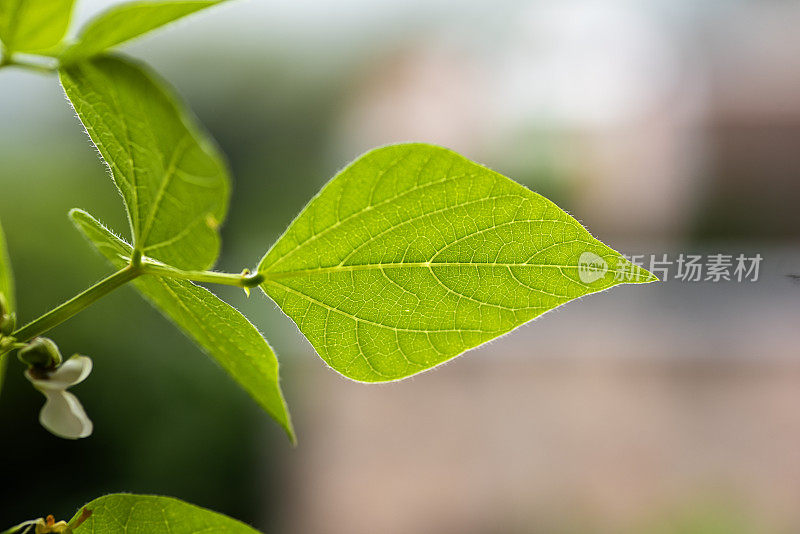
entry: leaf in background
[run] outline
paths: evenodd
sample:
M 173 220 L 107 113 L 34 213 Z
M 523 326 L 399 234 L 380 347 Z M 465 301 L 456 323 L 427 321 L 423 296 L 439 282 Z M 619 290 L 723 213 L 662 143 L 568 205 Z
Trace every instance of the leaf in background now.
M 66 49 L 62 55 L 62 61 L 68 62 L 92 56 L 198 11 L 220 3 L 226 0 L 198 0 L 192 1 L 131 2 L 114 6 L 99 15 L 88 23 L 81 31 L 75 43 Z
M 279 385 L 278 362 L 270 346 L 254 326 L 238 311 L 207 290 L 188 281 L 145 275 L 134 280 L 133 284 L 149 301 L 219 363 L 256 401 L 262 408 L 282 426 L 293 443 L 295 438 L 287 408 Z M 128 264 L 132 250 L 129 244 L 117 237 L 85 211 L 75 209 L 70 212 L 70 217 L 77 227 L 102 254 L 118 269 Z
M 2 227 L 0 225 L 0 294 L 4 295 L 7 304 L 9 308 L 8 312 L 13 312 L 15 309 L 15 297 L 13 275 L 11 264 Z M 0 356 L 0 393 L 2 390 L 8 357 L 8 353 Z
M 0 38 L 8 52 L 36 52 L 45 50 L 53 47 L 60 43 L 68 28 L 71 16 L 74 0 L 0 0 Z
M 0 226 L 0 293 L 3 293 L 12 312 L 15 308 L 15 297 L 12 267 L 6 244 L 2 226 Z
M 116 534 L 121 532 L 139 533 L 199 534 L 204 533 L 259 534 L 252 527 L 224 515 L 169 497 L 128 494 L 112 494 L 98 498 L 83 506 L 69 522 L 76 534 Z
M 103 56 L 60 69 L 60 78 L 66 94 L 91 138 L 109 167 L 126 204 L 134 246 L 145 255 L 183 269 L 205 269 L 214 264 L 221 244 L 217 228 L 226 215 L 229 196 L 229 176 L 222 156 L 211 139 L 188 114 L 181 103 L 154 76 L 139 65 L 119 57 Z
M 351 379 L 368 382 L 396 380 L 424 371 L 505 333 L 566 302 L 626 282 L 651 282 L 657 279 L 590 235 L 576 220 L 548 200 L 509 179 L 446 149 L 420 143 L 381 147 L 362 156 L 334 177 L 301 213 L 262 260 L 257 270 L 266 277 L 261 287 L 298 326 L 324 360 L 336 370 Z M 614 280 L 617 271 L 629 274 L 629 280 Z

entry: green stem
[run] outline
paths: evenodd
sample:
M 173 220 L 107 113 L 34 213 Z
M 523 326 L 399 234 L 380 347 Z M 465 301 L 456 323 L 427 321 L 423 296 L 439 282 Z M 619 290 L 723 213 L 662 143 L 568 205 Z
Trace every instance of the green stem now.
M 25 347 L 27 345 L 24 343 L 19 343 L 12 337 L 7 337 L 2 340 L 6 343 L 0 344 L 0 366 L 2 363 L 2 356 L 5 354 Z
M 246 271 L 240 274 L 234 274 L 209 271 L 188 271 L 177 269 L 168 265 L 153 263 L 146 261 L 141 264 L 141 272 L 144 274 L 151 274 L 156 276 L 194 281 L 204 283 L 210 283 L 234 286 L 244 288 L 249 288 L 257 286 L 264 281 L 264 277 L 260 273 L 250 274 Z
M 16 331 L 12 335 L 17 341 L 22 343 L 27 342 L 72 317 L 102 297 L 142 274 L 142 270 L 132 266 L 128 266 L 96 284 L 78 295 Z
M 51 66 L 44 64 L 20 60 L 15 57 L 4 49 L 0 50 L 0 68 L 9 67 L 17 67 L 41 73 L 49 74 L 57 71 L 57 66 Z
M 0 68 L 7 67 L 17 67 L 22 68 L 40 73 L 49 74 L 53 73 L 57 71 L 57 67 L 52 67 L 44 65 L 16 60 L 8 60 L 0 63 Z
M 141 275 L 148 274 L 161 277 L 235 286 L 247 289 L 254 287 L 263 282 L 264 278 L 260 273 L 250 274 L 247 270 L 240 274 L 223 273 L 208 271 L 185 271 L 164 264 L 156 263 L 147 260 L 143 261 L 139 258 L 133 258 L 131 264 L 103 280 L 76 296 L 12 333 L 10 337 L 16 338 L 17 345 L 8 350 L 12 350 L 42 334 L 72 317 L 102 297 Z

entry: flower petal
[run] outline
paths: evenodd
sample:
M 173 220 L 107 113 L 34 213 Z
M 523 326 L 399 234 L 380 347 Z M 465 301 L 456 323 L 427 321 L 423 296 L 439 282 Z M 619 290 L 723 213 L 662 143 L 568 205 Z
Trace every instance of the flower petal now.
M 69 392 L 63 391 L 43 391 L 47 400 L 41 411 L 39 420 L 43 427 L 57 436 L 69 439 L 77 439 L 89 436 L 93 430 L 93 424 L 86 414 L 79 400 Z
M 92 361 L 89 357 L 78 355 L 74 355 L 56 369 L 49 373 L 46 378 L 42 379 L 33 377 L 27 370 L 25 373 L 26 377 L 39 389 L 43 391 L 56 390 L 64 390 L 69 387 L 78 384 L 87 378 L 92 369 Z

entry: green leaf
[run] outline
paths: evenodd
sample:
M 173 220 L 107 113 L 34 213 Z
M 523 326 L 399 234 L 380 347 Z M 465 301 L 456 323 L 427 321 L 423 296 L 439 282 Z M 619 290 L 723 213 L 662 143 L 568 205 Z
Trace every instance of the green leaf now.
M 69 26 L 74 0 L 0 0 L 0 37 L 8 52 L 36 52 L 46 50 L 55 46 L 62 40 Z
M 12 267 L 6 244 L 4 233 L 0 224 L 0 294 L 3 294 L 11 311 L 15 311 L 15 296 Z
M 82 507 L 69 522 L 76 534 L 154 533 L 158 532 L 176 534 L 224 533 L 231 534 L 258 534 L 256 530 L 246 524 L 223 515 L 170 497 L 128 494 L 111 494 L 94 500 Z
M 424 371 L 503 334 L 568 301 L 625 282 L 651 282 L 657 279 L 590 235 L 576 220 L 545 198 L 503 176 L 443 148 L 421 144 L 405 144 L 376 149 L 362 156 L 334 177 L 308 205 L 259 264 L 258 271 L 266 278 L 261 288 L 294 321 L 322 358 L 347 378 L 367 382 L 396 380 Z M 616 273 L 629 274 L 629 279 L 615 280 Z M 600 271 L 605 261 L 608 272 Z
M 136 1 L 114 6 L 96 17 L 81 31 L 76 42 L 63 52 L 62 61 L 71 61 L 92 56 L 198 11 L 220 3 L 226 0 L 199 0 L 197 1 L 174 1 L 142 2 Z
M 217 228 L 226 215 L 230 189 L 228 172 L 222 156 L 211 139 L 189 115 L 176 98 L 145 68 L 122 58 L 106 56 L 60 68 L 61 82 L 82 123 L 107 164 L 126 204 L 134 246 L 145 255 L 182 269 L 205 269 L 214 264 L 221 244 Z
M 4 297 L 9 308 L 9 312 L 15 311 L 15 300 L 13 274 L 4 234 L 1 224 L 0 227 L 0 292 Z M 0 354 L 0 393 L 2 390 L 3 382 L 9 355 L 8 354 Z
M 256 401 L 262 408 L 282 426 L 294 444 L 295 438 L 287 408 L 279 385 L 278 362 L 270 346 L 254 326 L 238 311 L 207 290 L 188 281 L 145 275 L 133 281 L 136 288 L 158 309 L 221 365 Z M 117 268 L 122 268 L 129 263 L 132 249 L 128 243 L 116 236 L 86 212 L 75 209 L 70 212 L 70 217 L 77 227 L 102 254 Z

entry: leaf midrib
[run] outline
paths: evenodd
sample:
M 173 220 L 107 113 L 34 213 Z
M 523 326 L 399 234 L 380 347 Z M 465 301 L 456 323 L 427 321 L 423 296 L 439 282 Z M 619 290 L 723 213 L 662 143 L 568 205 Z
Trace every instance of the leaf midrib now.
M 276 272 L 265 271 L 260 273 L 264 276 L 265 281 L 276 280 L 310 275 L 369 270 L 380 270 L 398 268 L 421 268 L 444 267 L 488 267 L 509 268 L 522 267 L 570 269 L 578 269 L 579 265 L 566 265 L 546 263 L 514 263 L 492 262 L 402 262 L 396 263 L 361 264 L 342 266 L 323 267 Z M 643 278 L 649 278 L 633 272 L 632 276 Z

